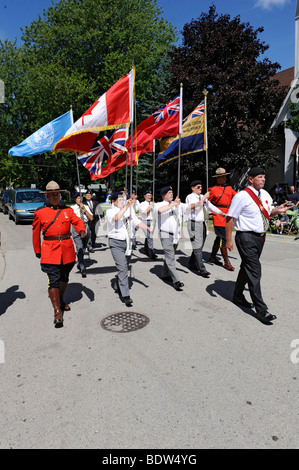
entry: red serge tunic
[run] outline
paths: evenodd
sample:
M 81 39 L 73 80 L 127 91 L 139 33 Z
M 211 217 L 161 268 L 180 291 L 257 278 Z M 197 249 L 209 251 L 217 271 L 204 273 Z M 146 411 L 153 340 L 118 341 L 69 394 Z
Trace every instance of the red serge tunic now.
M 70 234 L 71 225 L 73 225 L 77 232 L 86 231 L 84 223 L 80 218 L 76 216 L 72 208 L 54 206 L 47 206 L 35 211 L 32 226 L 33 231 L 32 233 L 33 249 L 36 254 L 42 253 L 40 262 L 43 264 L 53 264 L 57 265 L 70 263 L 75 261 L 76 257 L 73 241 L 71 237 L 64 240 L 43 240 L 41 243 L 41 231 L 44 231 L 48 225 L 53 219 L 58 211 L 62 208 L 61 212 L 53 223 L 46 232 L 45 237 L 52 236 L 66 235 Z
M 238 193 L 230 186 L 219 186 L 215 185 L 209 189 L 210 196 L 209 197 L 209 201 L 217 207 L 224 213 L 228 213 L 232 198 Z M 216 226 L 225 227 L 226 223 L 226 219 L 218 214 L 213 214 L 213 225 Z

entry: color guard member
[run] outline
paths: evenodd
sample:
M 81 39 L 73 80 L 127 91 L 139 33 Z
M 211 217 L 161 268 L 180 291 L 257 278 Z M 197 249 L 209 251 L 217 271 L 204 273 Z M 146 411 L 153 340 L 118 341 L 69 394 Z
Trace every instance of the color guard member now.
M 155 203 L 152 200 L 152 193 L 149 189 L 144 192 L 144 201 L 140 205 L 140 215 L 144 224 L 154 229 L 153 225 L 154 219 L 153 215 L 153 211 Z M 154 251 L 154 245 L 152 233 L 145 231 L 145 238 L 144 249 L 145 253 L 148 257 L 152 259 L 158 258 Z
M 83 199 L 83 204 L 86 205 L 93 216 L 93 220 L 88 220 L 88 224 L 90 231 L 90 235 L 89 239 L 87 243 L 87 248 L 90 253 L 93 253 L 94 251 L 96 239 L 96 226 L 99 221 L 99 219 L 104 217 L 104 213 L 99 201 L 94 201 L 93 198 L 92 191 L 88 189 L 85 195 L 85 202 Z
M 78 191 L 74 196 L 75 204 L 71 206 L 77 216 L 83 220 L 85 227 L 86 233 L 86 237 L 83 239 L 79 236 L 74 227 L 72 227 L 72 234 L 75 245 L 77 257 L 77 267 L 80 272 L 82 277 L 84 278 L 87 276 L 86 272 L 86 268 L 84 258 L 84 252 L 88 245 L 90 238 L 90 228 L 88 223 L 93 220 L 93 216 L 89 208 L 83 202 L 83 198 Z
M 263 189 L 265 184 L 265 172 L 263 168 L 257 167 L 251 169 L 248 174 L 248 186 L 234 197 L 227 215 L 226 230 L 226 246 L 229 251 L 233 250 L 232 234 L 233 226 L 236 230 L 235 242 L 242 261 L 235 286 L 233 297 L 233 303 L 249 308 L 255 307 L 257 318 L 264 323 L 269 323 L 277 317 L 268 312 L 268 308 L 263 299 L 261 291 L 261 267 L 260 258 L 264 245 L 266 232 L 269 225 L 269 217 L 279 214 L 284 214 L 287 210 L 287 203 L 281 205 L 277 207 L 273 208 L 272 203 L 273 201 L 269 193 Z M 248 285 L 253 305 L 246 300 L 243 292 L 246 284 Z
M 181 202 L 177 196 L 173 201 L 173 191 L 171 186 L 166 186 L 161 189 L 160 193 L 162 197 L 163 201 L 155 204 L 155 212 L 158 218 L 158 224 L 159 234 L 163 250 L 164 250 L 164 262 L 163 266 L 162 279 L 168 281 L 168 280 L 173 282 L 173 286 L 177 291 L 181 291 L 184 285 L 180 280 L 175 264 L 175 254 L 179 242 L 182 219 L 182 213 L 192 209 L 196 209 L 203 206 L 204 201 L 202 200 L 188 205 Z
M 111 195 L 112 207 L 106 211 L 106 217 L 108 232 L 109 245 L 111 252 L 113 258 L 118 271 L 116 278 L 113 284 L 113 289 L 123 297 L 126 306 L 130 307 L 134 301 L 130 298 L 129 285 L 128 268 L 132 252 L 132 240 L 134 233 L 136 227 L 151 231 L 151 228 L 146 226 L 137 216 L 133 208 L 134 200 L 130 198 L 126 199 L 121 192 L 116 192 Z
M 188 222 L 187 225 L 189 235 L 192 246 L 192 254 L 189 260 L 189 268 L 198 272 L 202 277 L 209 278 L 210 274 L 206 269 L 203 262 L 202 251 L 206 237 L 206 219 L 208 219 L 208 213 L 211 212 L 215 213 L 225 218 L 227 216 L 223 212 L 211 203 L 209 201 L 209 191 L 204 195 L 201 194 L 202 188 L 202 182 L 199 180 L 194 180 L 190 185 L 192 192 L 187 197 L 185 201 L 187 205 L 193 203 L 203 200 L 205 204 L 197 209 L 189 210 L 186 213 Z

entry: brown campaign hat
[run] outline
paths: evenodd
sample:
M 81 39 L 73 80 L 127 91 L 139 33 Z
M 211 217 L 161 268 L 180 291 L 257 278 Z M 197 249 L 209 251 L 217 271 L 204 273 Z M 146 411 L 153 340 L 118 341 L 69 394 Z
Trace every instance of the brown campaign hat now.
M 43 191 L 43 193 L 45 193 L 57 191 L 63 192 L 67 190 L 63 190 L 59 188 L 61 187 L 56 182 L 52 180 L 46 186 L 46 191 Z
M 223 168 L 218 168 L 215 173 L 216 174 L 211 176 L 214 177 L 216 177 L 228 175 L 231 173 L 227 173 L 225 169 Z

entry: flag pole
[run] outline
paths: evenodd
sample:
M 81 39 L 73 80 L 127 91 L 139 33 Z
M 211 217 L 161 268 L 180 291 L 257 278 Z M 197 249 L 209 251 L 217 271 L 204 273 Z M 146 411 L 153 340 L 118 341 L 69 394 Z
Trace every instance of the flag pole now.
M 180 169 L 181 149 L 181 144 L 182 126 L 183 106 L 183 85 L 181 82 L 180 87 L 180 99 L 179 118 L 179 140 L 178 159 L 178 174 L 177 193 L 178 198 L 180 194 Z
M 131 134 L 131 151 L 130 170 L 130 197 L 132 196 L 132 192 L 133 174 L 133 142 L 134 122 L 134 111 L 135 91 L 135 68 L 133 65 L 134 73 L 134 83 L 131 100 L 130 109 L 130 114 Z
M 131 122 L 131 152 L 130 169 L 130 194 L 129 192 L 130 197 L 132 196 L 132 192 L 133 174 L 133 122 Z
M 125 180 L 125 188 L 127 191 L 127 187 L 128 173 L 128 152 L 126 152 L 126 165 Z
M 153 183 L 152 198 L 153 202 L 155 199 L 155 138 L 153 141 Z
M 205 101 L 205 106 L 204 113 L 205 123 L 204 138 L 206 146 L 206 190 L 207 192 L 209 187 L 208 172 L 208 142 L 207 123 L 207 100 L 208 90 L 204 88 L 203 93 L 205 98 L 204 103 Z
M 138 172 L 139 162 L 139 158 L 138 158 L 136 166 L 136 172 L 135 187 L 135 193 L 137 196 L 138 192 L 137 194 L 138 188 Z
M 134 83 L 131 100 L 130 116 L 131 132 L 131 151 L 130 172 L 130 189 L 129 198 L 133 197 L 132 196 L 132 192 L 133 172 L 133 142 L 134 120 L 134 111 L 135 89 L 135 68 L 133 65 L 134 71 Z M 130 213 L 129 228 L 130 232 L 129 237 L 129 249 L 132 250 L 132 206 L 130 206 Z
M 77 173 L 77 177 L 79 189 L 80 199 L 81 197 L 81 187 L 79 171 L 79 167 L 78 163 L 77 152 L 75 152 L 76 167 Z M 72 105 L 70 105 L 71 116 L 71 120 L 72 126 L 74 123 L 73 112 Z

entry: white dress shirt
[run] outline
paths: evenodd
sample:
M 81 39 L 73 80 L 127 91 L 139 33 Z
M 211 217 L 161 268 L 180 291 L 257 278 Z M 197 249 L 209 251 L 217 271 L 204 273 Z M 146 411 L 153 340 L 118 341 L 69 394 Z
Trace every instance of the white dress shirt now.
M 144 222 L 148 220 L 152 220 L 153 218 L 153 211 L 154 205 L 146 214 L 145 212 L 152 203 L 150 200 L 150 202 L 146 201 L 144 201 L 140 204 L 140 208 L 139 212 L 142 218 L 143 222 Z
M 159 214 L 158 211 L 160 207 L 169 205 L 168 201 L 163 201 L 155 204 L 155 212 L 158 218 L 158 227 L 160 231 L 172 234 L 178 236 L 180 229 L 182 221 L 182 213 L 186 211 L 187 204 L 181 202 L 179 205 L 175 206 L 164 212 Z
M 198 222 L 203 222 L 205 219 L 204 209 L 205 209 L 209 212 L 213 212 L 217 214 L 221 214 L 221 210 L 214 206 L 210 201 L 206 200 L 205 199 L 204 204 L 204 205 L 196 209 L 188 209 L 186 212 L 187 220 L 194 220 Z M 202 199 L 204 195 L 197 195 L 196 193 L 192 192 L 187 196 L 185 201 L 187 205 L 190 204 L 196 203 Z
M 92 200 L 85 200 L 85 201 L 84 205 L 88 207 L 91 213 L 93 213 L 93 208 L 94 206 Z
M 81 210 L 83 215 L 83 220 L 85 224 L 87 224 L 89 220 L 87 216 L 84 213 L 85 210 L 89 212 L 92 216 L 92 213 L 88 207 L 89 206 L 84 205 L 84 207 L 82 210 L 78 204 L 76 204 L 70 207 L 74 210 L 74 211 L 77 216 L 82 219 L 81 214 Z
M 133 208 L 136 214 L 140 211 L 140 203 L 138 199 L 135 199 L 133 206 Z
M 129 228 L 131 225 L 131 237 L 133 237 L 134 233 L 133 227 L 134 228 L 139 225 L 141 221 L 137 216 L 133 208 L 127 209 L 122 218 L 116 221 L 113 218 L 121 209 L 116 206 L 112 203 L 112 208 L 106 211 L 106 217 L 108 233 L 108 238 L 112 238 L 120 240 L 127 240 L 128 236 L 128 231 L 126 227 L 125 220 L 126 218 Z M 130 220 L 132 222 L 130 225 Z
M 234 228 L 238 231 L 252 231 L 258 233 L 263 233 L 264 231 L 263 221 L 260 209 L 249 194 L 245 191 L 240 191 L 233 197 L 227 216 L 234 218 Z M 260 192 L 262 203 L 264 207 L 270 215 L 272 211 L 273 207 L 271 207 L 273 200 L 269 193 L 265 190 L 261 188 Z M 257 197 L 259 192 L 249 185 L 248 189 L 252 190 Z

